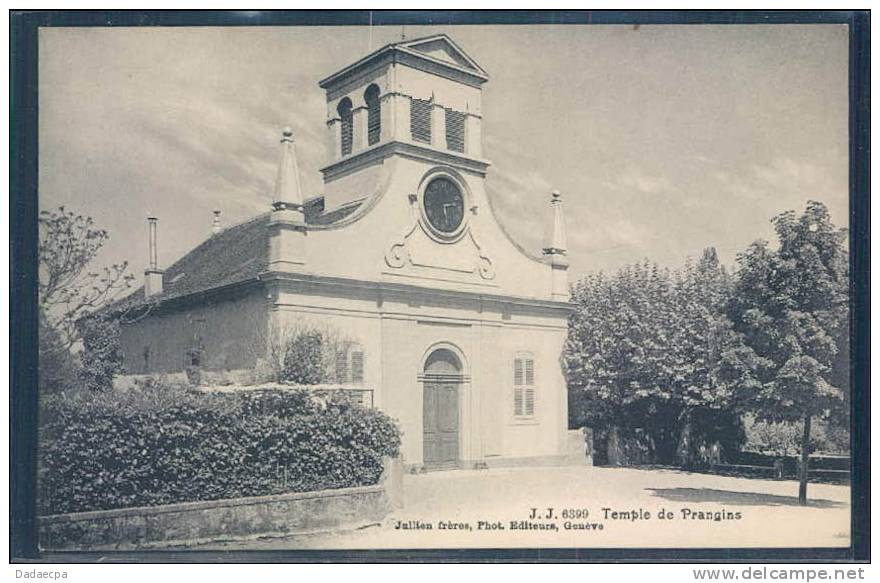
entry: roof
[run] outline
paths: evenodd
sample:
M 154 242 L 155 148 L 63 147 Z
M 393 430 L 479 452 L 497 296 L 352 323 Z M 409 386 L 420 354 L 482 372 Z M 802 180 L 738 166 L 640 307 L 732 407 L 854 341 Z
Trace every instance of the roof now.
M 264 213 L 247 221 L 227 228 L 211 236 L 165 270 L 162 293 L 151 297 L 150 302 L 165 301 L 253 279 L 267 268 L 268 260 L 268 224 L 270 213 Z M 130 309 L 146 303 L 143 286 L 128 296 L 108 306 L 108 310 L 119 311 Z
M 324 198 L 321 196 L 306 201 L 303 208 L 306 223 L 310 226 L 319 227 L 323 227 L 330 226 L 343 220 L 352 214 L 362 206 L 363 198 L 355 203 L 346 205 L 329 212 L 324 212 Z
M 414 57 L 420 61 L 431 63 L 437 66 L 464 74 L 480 82 L 487 81 L 489 77 L 487 72 L 468 55 L 451 38 L 444 34 L 437 34 L 418 38 L 403 40 L 388 44 L 362 58 L 327 77 L 319 82 L 319 86 L 325 89 L 336 81 L 380 58 L 395 53 L 403 53 Z
M 267 271 L 269 254 L 269 223 L 271 212 L 267 212 L 243 222 L 224 229 L 208 238 L 166 269 L 164 273 L 163 291 L 146 301 L 143 286 L 105 308 L 114 312 L 126 310 L 157 301 L 166 301 L 254 280 L 262 273 Z M 323 213 L 323 197 L 309 200 L 304 208 L 307 225 L 312 225 L 319 228 L 329 226 L 351 215 L 360 205 L 351 205 L 327 213 Z

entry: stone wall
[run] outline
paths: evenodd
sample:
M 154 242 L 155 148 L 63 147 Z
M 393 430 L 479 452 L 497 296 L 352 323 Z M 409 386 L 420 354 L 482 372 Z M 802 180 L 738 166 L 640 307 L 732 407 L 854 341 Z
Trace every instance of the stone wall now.
M 267 496 L 182 503 L 162 506 L 119 509 L 39 517 L 40 548 L 45 550 L 129 549 L 189 545 L 222 540 L 232 540 L 262 536 L 280 536 L 341 529 L 380 521 L 402 501 L 402 466 L 396 460 L 387 462 L 381 483 L 371 486 Z

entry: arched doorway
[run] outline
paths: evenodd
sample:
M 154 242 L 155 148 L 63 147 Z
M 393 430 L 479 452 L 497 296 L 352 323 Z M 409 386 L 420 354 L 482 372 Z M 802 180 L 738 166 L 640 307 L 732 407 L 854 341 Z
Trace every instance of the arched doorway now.
M 459 459 L 459 407 L 460 387 L 462 380 L 462 362 L 454 352 L 447 348 L 436 348 L 426 359 L 422 377 L 423 385 L 423 462 L 426 468 L 436 468 L 457 467 Z

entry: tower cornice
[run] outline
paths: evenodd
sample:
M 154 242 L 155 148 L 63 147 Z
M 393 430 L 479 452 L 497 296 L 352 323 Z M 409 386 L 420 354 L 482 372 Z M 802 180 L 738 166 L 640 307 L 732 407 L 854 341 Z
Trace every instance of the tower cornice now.
M 394 155 L 398 155 L 423 160 L 436 164 L 446 165 L 461 170 L 477 174 L 482 177 L 486 175 L 488 168 L 491 164 L 490 160 L 468 156 L 451 151 L 434 147 L 430 145 L 412 142 L 392 141 L 376 145 L 343 159 L 321 168 L 325 181 L 365 166 L 379 159 Z

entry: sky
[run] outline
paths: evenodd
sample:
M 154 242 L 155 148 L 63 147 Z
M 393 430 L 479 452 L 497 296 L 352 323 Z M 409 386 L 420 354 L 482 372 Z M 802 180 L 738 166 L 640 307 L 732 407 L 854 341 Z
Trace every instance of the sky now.
M 126 260 L 140 281 L 147 262 L 147 215 L 159 216 L 159 263 L 166 267 L 210 235 L 213 208 L 221 209 L 225 226 L 269 210 L 282 127 L 293 127 L 303 184 L 308 195 L 322 194 L 321 167 L 325 165 L 325 98 L 318 81 L 388 42 L 440 32 L 448 34 L 490 74 L 482 100 L 484 156 L 492 162 L 486 185 L 499 219 L 515 239 L 530 250 L 539 251 L 549 191 L 559 189 L 564 197 L 572 280 L 591 272 L 612 270 L 646 258 L 673 268 L 713 245 L 726 265 L 754 239 L 774 240 L 770 219 L 785 209 L 802 210 L 810 198 L 826 203 L 837 226 L 848 226 L 847 30 L 845 25 L 527 26 L 414 27 L 41 28 L 39 84 L 40 208 L 50 210 L 61 206 L 90 216 L 111 235 L 97 262 L 104 264 Z

